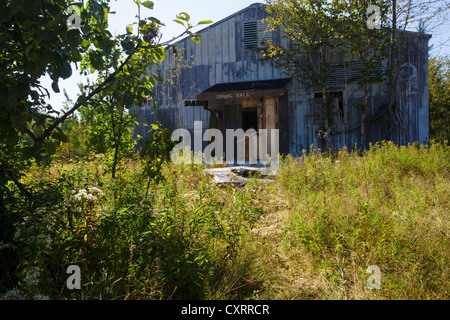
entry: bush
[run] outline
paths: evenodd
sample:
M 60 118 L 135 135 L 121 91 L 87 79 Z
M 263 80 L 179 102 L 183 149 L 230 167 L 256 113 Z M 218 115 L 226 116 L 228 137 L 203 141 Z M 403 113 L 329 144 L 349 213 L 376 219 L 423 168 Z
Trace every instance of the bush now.
M 286 158 L 281 162 L 279 176 L 272 182 L 261 182 L 255 179 L 239 187 L 215 185 L 200 165 L 178 165 L 162 162 L 158 164 L 159 181 L 150 178 L 146 168 L 154 158 L 125 159 L 119 165 L 117 178 L 108 175 L 105 157 L 100 156 L 69 163 L 56 161 L 48 168 L 33 167 L 21 180 L 34 189 L 33 201 L 4 201 L 5 217 L 9 217 L 8 240 L 0 245 L 2 257 L 14 258 L 2 266 L 7 272 L 1 277 L 0 296 L 10 299 L 26 298 L 79 299 L 327 299 L 449 299 L 450 277 L 447 261 L 450 257 L 449 235 L 450 231 L 450 149 L 442 145 L 398 147 L 386 141 L 372 146 L 363 155 L 345 150 L 329 155 L 313 151 L 301 159 Z M 82 290 L 67 290 L 67 267 L 78 264 L 82 274 Z M 380 290 L 369 290 L 366 285 L 369 275 L 365 270 L 375 264 L 382 272 Z M 39 275 L 31 287 L 25 279 L 37 270 Z M 7 193 L 19 199 L 17 187 L 9 184 Z

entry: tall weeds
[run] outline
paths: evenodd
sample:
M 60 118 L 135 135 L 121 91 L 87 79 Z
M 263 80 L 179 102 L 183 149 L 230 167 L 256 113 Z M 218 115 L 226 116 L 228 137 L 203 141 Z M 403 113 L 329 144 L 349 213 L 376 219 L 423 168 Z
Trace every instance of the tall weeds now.
M 324 280 L 326 298 L 340 298 L 420 299 L 449 298 L 450 282 L 450 270 L 445 262 L 450 260 L 450 154 L 449 149 L 441 145 L 398 147 L 386 142 L 372 146 L 363 156 L 343 150 L 331 157 L 316 152 L 302 159 L 288 159 L 280 172 L 279 182 L 290 199 L 290 226 L 285 239 L 294 245 L 308 248 L 315 260 L 315 270 Z M 366 271 L 370 265 L 378 265 L 382 271 L 381 290 L 369 290 L 365 284 L 369 276 Z
M 330 156 L 313 151 L 298 159 L 288 157 L 281 162 L 279 175 L 274 182 L 260 182 L 256 179 L 241 187 L 215 185 L 201 166 L 165 164 L 161 167 L 162 181 L 149 183 L 148 176 L 142 174 L 145 164 L 140 159 L 121 161 L 115 180 L 110 177 L 100 156 L 80 163 L 55 163 L 48 169 L 33 168 L 22 181 L 34 188 L 36 197 L 33 202 L 11 203 L 8 208 L 15 219 L 13 243 L 0 244 L 0 250 L 13 250 L 19 261 L 15 277 L 1 284 L 0 297 L 16 297 L 20 292 L 25 298 L 35 296 L 64 299 L 448 299 L 450 290 L 450 150 L 442 145 L 400 147 L 384 142 L 373 146 L 362 155 L 344 149 Z M 69 290 L 66 286 L 68 265 L 79 265 L 82 275 L 82 290 Z M 368 267 L 375 265 L 381 269 L 381 287 L 372 290 L 367 287 Z M 39 280 L 31 291 L 19 280 L 31 270 L 39 270 Z M 11 193 L 18 192 L 12 184 Z

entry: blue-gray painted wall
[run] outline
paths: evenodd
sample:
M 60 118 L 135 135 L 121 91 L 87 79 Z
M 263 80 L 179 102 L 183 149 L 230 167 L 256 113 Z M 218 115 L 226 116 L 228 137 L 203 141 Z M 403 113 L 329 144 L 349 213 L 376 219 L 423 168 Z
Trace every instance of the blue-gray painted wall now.
M 200 45 L 187 38 L 177 42 L 178 52 L 183 57 L 180 68 L 171 50 L 168 51 L 166 59 L 155 72 L 166 77 L 167 81 L 156 86 L 156 113 L 152 103 L 131 110 L 139 115 L 138 120 L 140 125 L 135 128 L 135 133 L 146 137 L 145 123 L 153 123 L 158 120 L 172 130 L 176 128 L 191 128 L 193 120 L 202 120 L 204 129 L 209 128 L 209 112 L 200 107 L 186 107 L 184 101 L 188 99 L 196 99 L 197 95 L 216 84 L 249 81 L 280 79 L 287 78 L 272 63 L 253 50 L 244 49 L 242 31 L 244 21 L 261 20 L 267 15 L 262 4 L 255 4 L 236 13 L 198 32 L 202 37 Z M 381 120 L 380 112 L 387 103 L 387 83 L 373 85 L 370 107 L 366 118 L 376 118 L 367 125 L 366 145 L 383 140 L 391 140 L 398 144 L 404 144 L 416 142 L 427 143 L 429 139 L 428 96 L 428 35 L 411 34 L 401 53 L 402 61 L 407 70 L 399 81 L 399 108 L 406 130 L 406 140 L 402 139 L 401 131 L 391 122 L 391 133 L 387 132 L 387 124 Z M 315 110 L 309 99 L 311 93 L 292 79 L 287 95 L 283 98 L 279 108 L 287 108 L 284 126 L 289 141 L 288 152 L 295 156 L 302 155 L 302 150 L 321 146 L 315 132 L 320 127 L 312 120 Z M 344 91 L 346 116 L 345 125 L 331 130 L 331 146 L 336 149 L 346 146 L 351 148 L 360 142 L 360 114 L 352 105 L 361 101 L 363 94 L 352 86 L 346 86 Z M 274 31 L 271 36 L 275 44 L 285 47 L 289 46 L 289 40 L 286 35 L 279 31 Z M 175 81 L 168 81 L 170 72 L 177 68 Z M 240 118 L 236 115 L 234 127 L 239 127 Z M 229 112 L 235 112 L 234 108 L 229 108 Z

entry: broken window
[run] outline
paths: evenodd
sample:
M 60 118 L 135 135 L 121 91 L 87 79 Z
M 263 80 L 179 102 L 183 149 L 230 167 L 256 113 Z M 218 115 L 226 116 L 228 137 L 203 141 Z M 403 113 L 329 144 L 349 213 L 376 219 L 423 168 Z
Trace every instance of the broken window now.
M 336 91 L 328 92 L 329 98 L 331 102 L 330 118 L 332 126 L 341 125 L 345 124 L 346 120 L 346 112 L 344 98 L 344 93 L 341 89 L 340 91 Z M 316 120 L 319 120 L 325 116 L 324 111 L 323 92 L 313 92 L 312 95 L 313 100 L 312 105 L 314 113 Z
M 186 99 L 188 100 L 184 100 L 184 106 L 187 107 L 194 106 L 198 106 L 197 100 L 195 99 Z

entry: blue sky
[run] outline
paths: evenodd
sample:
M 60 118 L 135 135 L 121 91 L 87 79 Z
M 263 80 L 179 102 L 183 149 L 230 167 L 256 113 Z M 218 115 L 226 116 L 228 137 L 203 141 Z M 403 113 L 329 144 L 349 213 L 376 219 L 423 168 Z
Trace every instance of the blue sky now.
M 183 27 L 172 20 L 181 12 L 187 12 L 191 17 L 191 23 L 196 23 L 203 20 L 210 20 L 216 22 L 254 3 L 265 1 L 251 0 L 227 0 L 223 1 L 211 0 L 153 0 L 155 5 L 153 10 L 143 8 L 141 12 L 141 18 L 153 16 L 163 22 L 166 26 L 162 28 L 163 40 L 166 40 L 178 35 L 184 31 Z M 119 34 L 125 32 L 126 25 L 136 21 L 137 8 L 133 0 L 111 0 L 111 11 L 117 12 L 109 18 L 111 34 Z M 61 109 L 65 98 L 62 92 L 64 88 L 72 99 L 76 101 L 78 90 L 77 83 L 82 81 L 82 78 L 77 75 L 77 71 L 74 68 L 74 74 L 70 79 L 60 82 L 61 93 L 57 94 L 51 90 L 51 83 L 47 78 L 41 82 L 49 91 L 51 95 L 50 104 L 57 110 Z M 450 54 L 450 24 L 448 24 L 433 33 L 431 44 L 434 44 L 434 49 L 430 54 L 435 55 Z M 440 45 L 446 41 L 446 45 Z

